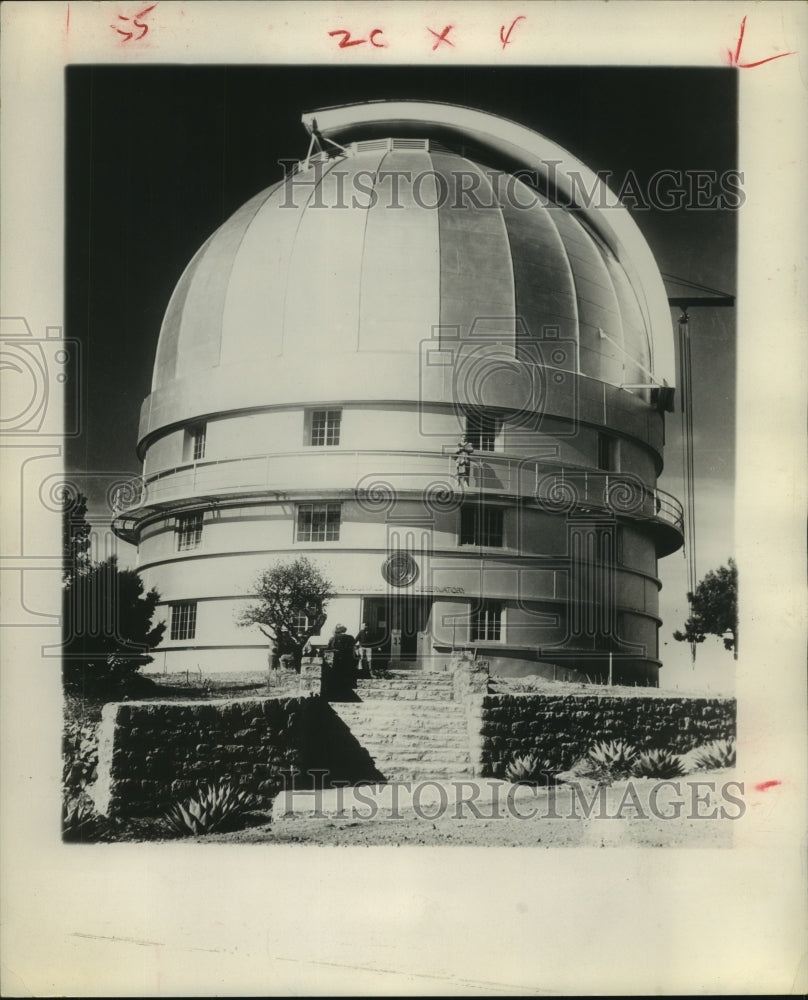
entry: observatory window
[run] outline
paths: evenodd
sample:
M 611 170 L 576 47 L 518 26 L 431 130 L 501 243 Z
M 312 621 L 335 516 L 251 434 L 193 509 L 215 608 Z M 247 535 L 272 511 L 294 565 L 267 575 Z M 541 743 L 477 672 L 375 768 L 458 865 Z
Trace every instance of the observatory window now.
M 196 461 L 204 459 L 206 446 L 206 424 L 200 424 L 190 430 L 192 459 Z
M 304 541 L 315 542 L 340 540 L 341 505 L 337 503 L 312 503 L 298 505 L 297 524 L 297 541 Z
M 619 442 L 614 438 L 605 434 L 598 434 L 598 469 L 605 471 L 619 471 Z
M 502 607 L 499 602 L 483 601 L 482 606 L 473 613 L 471 620 L 470 641 L 499 641 L 501 637 L 502 625 Z
M 466 422 L 466 436 L 471 444 L 475 451 L 496 451 L 496 441 L 500 423 L 496 417 L 481 413 L 475 413 L 467 415 Z
M 297 635 L 307 631 L 315 625 L 316 621 L 312 619 L 304 612 L 299 612 L 295 615 L 294 626 Z M 315 626 L 313 633 L 314 636 L 319 636 L 321 632 L 321 628 Z
M 309 444 L 313 446 L 335 446 L 340 444 L 341 417 L 342 413 L 341 409 L 315 409 L 308 412 L 310 424 L 309 435 Z
M 309 617 L 303 612 L 299 612 L 295 614 L 294 626 L 295 634 L 299 635 L 307 630 L 309 626 Z
M 171 605 L 171 619 L 170 636 L 171 640 L 187 640 L 195 638 L 197 611 L 197 602 L 193 601 L 175 603 Z
M 488 508 L 471 505 L 467 505 L 461 508 L 460 545 L 469 545 L 495 547 L 503 547 L 503 540 L 504 510 L 500 508 Z
M 202 511 L 190 514 L 179 516 L 177 524 L 177 547 L 178 551 L 185 551 L 198 548 L 201 543 L 203 520 L 203 516 Z

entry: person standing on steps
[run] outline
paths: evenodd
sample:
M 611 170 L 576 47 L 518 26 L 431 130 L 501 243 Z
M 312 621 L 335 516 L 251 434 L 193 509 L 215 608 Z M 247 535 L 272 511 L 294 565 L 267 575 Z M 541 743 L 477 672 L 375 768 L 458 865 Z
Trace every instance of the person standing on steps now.
M 326 672 L 326 695 L 328 701 L 337 701 L 354 700 L 355 696 L 353 692 L 356 685 L 356 658 L 355 653 L 356 639 L 347 632 L 347 628 L 343 625 L 336 625 L 333 635 L 328 644 L 328 649 L 333 652 L 332 661 Z
M 363 622 L 361 627 L 357 635 L 357 649 L 359 656 L 358 666 L 363 677 L 374 677 L 372 664 L 373 658 L 373 636 L 367 624 Z

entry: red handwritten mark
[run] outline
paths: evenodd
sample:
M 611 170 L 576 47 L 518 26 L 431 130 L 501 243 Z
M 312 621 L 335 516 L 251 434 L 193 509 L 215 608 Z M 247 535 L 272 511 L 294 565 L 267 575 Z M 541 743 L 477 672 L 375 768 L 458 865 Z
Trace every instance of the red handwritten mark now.
M 749 63 L 740 63 L 740 54 L 745 33 L 746 17 L 744 17 L 741 22 L 739 35 L 735 51 L 727 50 L 729 61 L 729 65 L 744 69 L 756 67 L 777 59 L 794 54 L 794 52 L 788 52 L 782 53 Z
M 389 46 L 386 43 L 382 42 L 375 42 L 375 37 L 383 34 L 382 29 L 377 29 L 372 30 L 369 36 L 369 40 L 372 46 L 380 48 L 385 48 Z
M 69 33 L 70 23 L 70 6 L 68 3 L 67 7 L 66 22 L 66 33 Z
M 140 40 L 148 33 L 149 27 L 140 20 L 156 8 L 155 3 L 136 14 L 131 20 L 134 27 L 143 30 L 135 37 L 135 31 L 127 31 L 116 25 L 110 25 L 111 28 L 124 37 L 122 41 L 127 42 L 134 37 L 136 41 Z M 129 21 L 131 19 L 123 15 L 118 15 L 118 20 Z
M 754 787 L 756 791 L 765 791 L 770 788 L 779 786 L 783 783 L 779 780 L 769 780 L 756 784 Z
M 339 35 L 343 36 L 339 43 L 339 48 L 341 49 L 365 43 L 366 39 L 362 38 L 358 39 L 352 39 L 349 31 L 342 29 L 337 29 L 328 33 L 331 38 Z
M 519 21 L 527 19 L 523 14 L 514 19 L 506 33 L 504 24 L 500 28 L 500 39 L 502 43 L 502 49 L 504 50 L 506 46 L 510 43 L 510 36 L 516 25 Z
M 453 25 L 447 25 L 440 34 L 429 27 L 427 30 L 435 36 L 436 40 L 432 48 L 434 52 L 442 42 L 454 47 L 454 43 L 448 38 L 448 34 L 452 29 Z

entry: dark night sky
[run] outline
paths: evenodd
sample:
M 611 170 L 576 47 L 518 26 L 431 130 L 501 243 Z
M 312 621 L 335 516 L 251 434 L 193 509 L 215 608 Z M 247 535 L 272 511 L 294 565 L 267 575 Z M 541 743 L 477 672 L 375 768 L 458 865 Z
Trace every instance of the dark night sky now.
M 729 170 L 737 167 L 737 75 L 721 69 L 531 67 L 401 68 L 282 66 L 74 66 L 67 68 L 67 185 L 66 308 L 67 336 L 82 341 L 82 435 L 67 442 L 67 469 L 97 474 L 84 480 L 96 516 L 104 514 L 105 473 L 140 472 L 135 453 L 139 408 L 148 391 L 161 320 L 176 281 L 199 245 L 245 201 L 283 176 L 278 160 L 304 157 L 309 141 L 299 116 L 319 107 L 372 100 L 411 99 L 456 103 L 502 115 L 546 135 L 595 171 L 611 171 L 613 191 L 632 170 L 644 191 L 649 177 L 658 170 Z M 734 475 L 735 383 L 735 309 L 692 310 L 696 461 L 700 575 L 732 554 L 731 494 Z M 736 216 L 733 211 L 632 210 L 662 270 L 734 294 L 736 290 Z M 683 561 L 673 557 L 663 562 L 663 616 L 674 628 L 685 610 Z M 679 414 L 668 417 L 665 473 L 660 485 L 681 498 Z

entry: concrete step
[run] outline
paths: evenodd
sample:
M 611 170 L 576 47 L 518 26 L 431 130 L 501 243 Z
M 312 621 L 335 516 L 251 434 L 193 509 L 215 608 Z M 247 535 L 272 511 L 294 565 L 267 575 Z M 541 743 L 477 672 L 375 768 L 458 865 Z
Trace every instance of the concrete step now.
M 412 726 L 390 725 L 382 727 L 366 723 L 356 723 L 348 726 L 355 739 L 362 743 L 369 741 L 382 745 L 397 742 L 410 744 L 419 743 L 426 745 L 434 745 L 439 744 L 465 746 L 467 741 L 467 731 L 462 727 L 443 728 L 439 729 L 428 726 Z
M 397 666 L 391 666 L 387 668 L 382 667 L 386 676 L 401 677 L 410 677 L 415 676 L 430 679 L 440 679 L 451 678 L 453 673 L 445 671 L 439 671 L 425 670 L 416 664 L 400 664 Z
M 351 731 L 358 741 L 367 746 L 386 747 L 393 745 L 406 746 L 420 746 L 424 748 L 441 747 L 455 747 L 461 750 L 466 749 L 468 742 L 466 732 L 450 731 L 434 732 L 426 730 L 417 730 L 406 732 L 391 729 L 382 731 L 369 728 L 352 727 Z
M 343 719 L 342 721 L 360 742 L 367 739 L 377 739 L 387 742 L 397 739 L 408 741 L 425 740 L 434 736 L 438 740 L 442 737 L 453 740 L 460 738 L 465 739 L 467 735 L 467 729 L 461 726 L 443 727 L 439 728 L 433 725 L 413 723 L 407 724 L 400 722 L 381 724 L 363 720 L 350 721 Z
M 426 752 L 433 752 L 438 748 L 441 752 L 464 753 L 468 750 L 468 741 L 460 734 L 429 734 L 421 732 L 407 733 L 403 734 L 399 732 L 382 733 L 352 729 L 352 734 L 357 741 L 370 752 L 377 750 L 388 751 L 395 748 L 399 748 L 407 751 L 414 750 Z
M 332 707 L 342 719 L 374 718 L 382 721 L 399 719 L 403 720 L 416 719 L 435 722 L 437 724 L 465 721 L 467 716 L 462 706 L 453 706 L 449 704 L 408 701 L 376 701 L 370 700 L 352 707 L 343 707 L 344 703 L 338 709 L 333 702 Z M 440 705 L 440 710 L 430 707 L 433 705 Z
M 413 701 L 439 701 L 445 704 L 453 704 L 453 698 L 448 694 L 442 696 L 432 691 L 426 691 L 415 688 L 408 689 L 402 688 L 391 689 L 367 688 L 358 687 L 357 692 L 362 699 L 367 701 L 382 700 Z
M 465 717 L 466 708 L 462 703 L 420 699 L 393 699 L 377 698 L 360 701 L 331 702 L 331 707 L 340 713 L 366 715 L 372 711 L 374 715 L 399 715 L 416 714 L 424 716 Z
M 387 715 L 383 716 L 349 715 L 339 715 L 344 724 L 354 731 L 374 731 L 385 734 L 396 733 L 419 735 L 431 733 L 440 734 L 464 735 L 467 731 L 466 718 L 459 717 L 441 718 L 433 716 L 403 715 Z
M 448 732 L 417 730 L 404 732 L 391 730 L 387 731 L 376 731 L 354 728 L 350 731 L 364 746 L 371 747 L 386 748 L 397 746 L 408 749 L 431 750 L 436 747 L 453 748 L 462 751 L 466 751 L 468 741 L 465 733 L 453 730 Z
M 445 690 L 453 690 L 453 684 L 445 682 L 431 682 L 415 678 L 388 678 L 359 676 L 357 680 L 359 684 L 370 686 L 391 687 L 389 688 L 400 687 L 404 688 L 419 687 L 424 689 Z
M 443 770 L 450 765 L 457 767 L 466 767 L 471 765 L 470 756 L 456 757 L 450 753 L 420 756 L 416 753 L 409 754 L 403 753 L 373 755 L 375 770 L 387 776 L 389 769 L 427 769 L 435 767 L 439 770 Z
M 371 677 L 362 674 L 358 679 L 363 681 L 381 684 L 412 684 L 430 687 L 453 688 L 453 675 L 440 675 L 412 672 L 407 674 L 384 674 Z
M 421 766 L 405 763 L 398 764 L 380 764 L 379 769 L 388 781 L 421 781 L 433 779 L 444 780 L 454 777 L 473 776 L 473 769 L 472 763 L 442 762 L 426 762 Z
M 361 746 L 373 760 L 375 769 L 389 780 L 417 780 L 443 778 L 473 774 L 468 743 L 466 707 L 462 704 L 447 701 L 381 698 L 355 702 L 334 702 L 331 706 Z
M 450 684 L 432 684 L 398 679 L 390 680 L 359 677 L 357 681 L 358 688 L 369 690 L 375 689 L 388 690 L 420 690 L 433 692 L 440 696 L 453 694 L 454 686 Z
M 445 673 L 435 673 L 416 670 L 393 670 L 385 671 L 382 676 L 373 679 L 386 680 L 395 680 L 416 681 L 422 683 L 446 684 L 451 686 L 453 682 L 453 675 Z
M 466 763 L 471 759 L 468 751 L 445 747 L 421 748 L 413 748 L 409 749 L 393 746 L 386 749 L 369 745 L 367 749 L 377 766 L 382 762 L 386 762 L 395 764 L 409 762 L 437 762 L 456 761 L 460 763 Z

